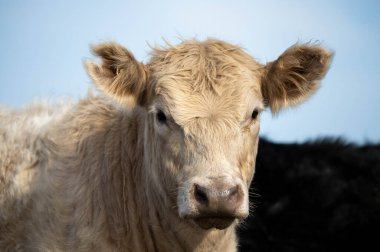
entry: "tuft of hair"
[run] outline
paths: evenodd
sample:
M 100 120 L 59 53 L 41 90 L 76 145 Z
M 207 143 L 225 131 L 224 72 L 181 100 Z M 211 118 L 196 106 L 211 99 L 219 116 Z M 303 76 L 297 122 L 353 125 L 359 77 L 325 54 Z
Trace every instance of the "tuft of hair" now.
M 168 41 L 164 47 L 154 47 L 151 55 L 152 59 L 150 65 L 156 71 L 152 71 L 152 75 L 169 75 L 177 80 L 183 80 L 191 85 L 194 90 L 201 91 L 205 89 L 212 90 L 219 94 L 219 86 L 230 82 L 226 81 L 220 81 L 223 77 L 233 79 L 237 77 L 232 74 L 241 72 L 236 65 L 243 66 L 247 68 L 257 69 L 260 67 L 241 47 L 230 44 L 226 42 L 215 39 L 208 39 L 202 42 L 195 40 L 185 40 L 181 43 L 177 45 L 171 45 Z

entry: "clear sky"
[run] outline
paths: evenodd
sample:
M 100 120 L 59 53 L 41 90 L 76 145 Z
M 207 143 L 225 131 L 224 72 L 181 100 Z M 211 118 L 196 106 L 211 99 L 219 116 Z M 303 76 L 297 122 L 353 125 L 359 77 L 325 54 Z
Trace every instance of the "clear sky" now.
M 93 57 L 89 50 L 89 45 L 111 40 L 121 43 L 133 52 L 137 59 L 145 62 L 149 60 L 149 45 L 163 44 L 163 38 L 174 43 L 178 42 L 178 37 L 204 39 L 209 37 L 222 39 L 240 45 L 262 63 L 274 60 L 288 47 L 297 42 L 319 41 L 325 46 L 335 51 L 335 56 L 330 70 L 322 84 L 320 91 L 302 106 L 285 111 L 276 117 L 272 117 L 268 110 L 262 117 L 261 135 L 279 142 L 300 142 L 326 136 L 333 137 L 341 136 L 350 141 L 359 143 L 372 142 L 380 142 L 380 22 L 380 1 L 357 0 L 335 1 L 295 1 L 290 0 L 266 1 L 244 0 L 225 1 L 221 0 L 102 1 L 94 0 L 79 1 L 69 0 L 11 0 L 0 0 L 0 104 L 19 107 L 27 105 L 38 97 L 54 100 L 58 97 L 70 97 L 79 98 L 85 96 L 91 82 L 83 69 L 83 60 Z

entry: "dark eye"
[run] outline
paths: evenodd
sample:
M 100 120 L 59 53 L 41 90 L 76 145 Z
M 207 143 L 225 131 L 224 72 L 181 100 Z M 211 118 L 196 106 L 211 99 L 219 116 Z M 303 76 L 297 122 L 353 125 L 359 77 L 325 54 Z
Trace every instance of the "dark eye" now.
M 253 120 L 256 120 L 257 118 L 259 113 L 257 109 L 255 109 L 252 113 L 252 115 L 251 116 Z
M 165 114 L 160 110 L 159 110 L 156 115 L 156 117 L 158 121 L 158 122 L 162 123 L 166 123 L 167 119 Z

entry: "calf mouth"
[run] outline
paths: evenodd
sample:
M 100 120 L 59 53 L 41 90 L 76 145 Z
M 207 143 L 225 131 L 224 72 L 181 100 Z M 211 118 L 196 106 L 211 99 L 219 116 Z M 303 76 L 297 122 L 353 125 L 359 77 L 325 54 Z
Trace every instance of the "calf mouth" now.
M 231 217 L 198 217 L 200 218 L 195 218 L 194 221 L 199 227 L 205 230 L 211 229 L 214 228 L 221 230 L 228 228 L 236 219 L 237 218 Z
M 227 228 L 234 224 L 238 224 L 240 222 L 246 217 L 248 216 L 244 215 L 232 214 L 219 213 L 211 213 L 207 214 L 197 214 L 184 216 L 184 218 L 191 222 L 192 222 L 202 229 L 207 230 L 215 228 L 215 229 L 222 230 Z

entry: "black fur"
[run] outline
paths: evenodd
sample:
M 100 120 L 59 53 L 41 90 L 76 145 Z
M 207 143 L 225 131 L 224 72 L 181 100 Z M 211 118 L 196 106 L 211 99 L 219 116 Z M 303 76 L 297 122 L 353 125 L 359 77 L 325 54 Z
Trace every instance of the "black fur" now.
M 303 144 L 273 144 L 261 138 L 257 161 L 256 172 L 251 189 L 251 200 L 254 206 L 249 217 L 239 230 L 240 244 L 240 251 L 274 251 L 278 252 L 303 251 L 380 251 L 380 145 L 357 146 L 345 143 L 339 140 L 324 140 Z

